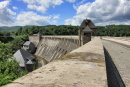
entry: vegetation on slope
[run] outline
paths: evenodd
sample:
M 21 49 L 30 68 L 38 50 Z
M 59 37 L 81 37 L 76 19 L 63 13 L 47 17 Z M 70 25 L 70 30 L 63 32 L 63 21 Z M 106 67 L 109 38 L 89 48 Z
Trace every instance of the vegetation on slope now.
M 12 47 L 13 49 L 13 44 L 9 43 L 6 43 L 0 42 L 0 86 L 4 85 L 11 82 L 17 78 L 18 78 L 28 73 L 26 72 L 28 71 L 25 71 L 21 72 L 19 68 L 18 62 L 12 58 L 13 52 L 12 54 L 13 50 Z
M 97 27 L 97 33 L 96 31 L 97 35 L 98 36 L 112 36 L 119 37 L 126 36 L 130 36 L 130 25 L 110 25 L 108 26 L 104 26 L 106 27 L 100 26 Z
M 79 26 L 71 26 L 71 25 L 61 25 L 62 26 L 48 25 L 48 26 L 23 26 L 24 27 L 16 26 L 14 29 L 14 30 L 16 29 L 16 31 L 11 30 L 13 27 L 10 29 L 10 31 L 12 31 L 12 32 L 9 32 L 9 31 L 4 31 L 4 33 L 3 33 L 0 31 L 0 37 L 1 35 L 7 36 L 7 35 L 10 36 L 10 35 L 15 35 L 18 36 L 18 35 L 31 35 L 31 34 L 35 34 L 38 33 L 40 30 L 44 35 L 77 35 L 78 34 L 78 28 L 79 28 Z M 97 31 L 96 34 L 97 36 L 116 36 L 116 37 L 119 37 L 119 36 L 130 36 L 130 25 L 108 25 L 108 26 L 97 26 Z M 16 29 L 16 27 L 19 29 Z M 7 30 L 9 30 L 8 28 Z
M 3 31 L 14 31 L 18 30 L 22 27 L 23 28 L 30 27 L 28 26 L 13 26 L 11 27 L 5 26 L 1 27 L 0 26 L 0 30 Z
M 13 53 L 17 51 L 17 50 L 21 48 L 21 47 L 24 42 L 24 41 L 28 40 L 26 36 L 24 35 L 20 36 L 12 37 L 5 37 L 7 36 L 3 37 L 0 37 L 0 86 L 2 86 L 13 81 L 14 80 L 28 73 L 27 71 L 22 71 L 21 73 L 18 62 L 15 60 L 14 61 L 13 54 Z M 3 34 L 6 32 L 2 32 Z
M 79 26 L 63 25 L 61 26 L 52 26 L 48 27 L 36 26 L 31 26 L 24 29 L 25 28 L 21 28 L 17 31 L 13 32 L 13 34 L 18 35 L 30 35 L 35 33 L 35 34 L 39 32 L 40 30 L 43 34 L 44 35 L 78 35 L 78 32 Z M 97 26 L 97 30 L 96 35 L 99 36 L 113 36 L 117 37 L 124 36 L 130 36 L 130 25 L 110 25 L 106 26 Z
M 40 26 L 33 26 L 25 28 L 26 29 L 21 28 L 17 31 L 14 32 L 15 35 L 29 35 L 38 33 L 39 31 L 43 33 L 45 35 L 77 35 L 78 34 L 77 30 L 78 32 L 78 26 L 72 26 L 68 25 L 64 26 L 63 25 L 61 26 L 55 26 L 45 27 L 47 28 Z

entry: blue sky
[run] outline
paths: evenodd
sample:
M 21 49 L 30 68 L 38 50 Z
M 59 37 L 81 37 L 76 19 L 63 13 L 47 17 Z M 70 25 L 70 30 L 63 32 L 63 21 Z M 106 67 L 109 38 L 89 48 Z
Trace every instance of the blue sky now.
M 87 18 L 92 20 L 95 24 L 96 25 L 100 25 L 119 24 L 127 24 L 127 26 L 130 22 L 130 10 L 129 12 L 130 6 L 130 0 L 0 0 L 0 26 L 16 26 L 33 25 L 37 25 L 41 26 L 48 25 L 80 25 L 82 21 L 82 20 Z

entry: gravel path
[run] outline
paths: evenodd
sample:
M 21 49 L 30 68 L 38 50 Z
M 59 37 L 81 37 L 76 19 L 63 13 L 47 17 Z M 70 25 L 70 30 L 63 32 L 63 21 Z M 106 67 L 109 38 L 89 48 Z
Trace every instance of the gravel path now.
M 109 53 L 114 63 L 117 68 L 117 69 L 119 72 L 126 86 L 126 87 L 130 87 L 130 49 L 127 48 L 118 44 L 108 41 L 104 40 L 102 40 L 104 46 Z

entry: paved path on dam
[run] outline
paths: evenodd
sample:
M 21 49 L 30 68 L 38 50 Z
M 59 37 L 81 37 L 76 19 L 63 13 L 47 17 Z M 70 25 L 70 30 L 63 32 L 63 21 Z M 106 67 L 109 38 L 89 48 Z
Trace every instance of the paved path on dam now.
M 130 87 L 130 49 L 125 46 L 122 45 L 111 41 L 106 40 L 102 40 L 104 46 L 108 52 L 112 59 L 121 77 L 126 87 Z

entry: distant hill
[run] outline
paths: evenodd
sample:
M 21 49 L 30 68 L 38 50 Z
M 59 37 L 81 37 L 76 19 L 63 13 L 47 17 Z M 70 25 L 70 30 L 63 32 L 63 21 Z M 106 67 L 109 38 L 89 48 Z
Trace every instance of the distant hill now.
M 28 26 L 14 26 L 10 27 L 6 26 L 2 26 L 1 28 L 0 26 L 0 30 L 3 31 L 14 31 L 18 30 L 22 27 L 23 28 L 30 27 Z
M 48 27 L 55 26 L 57 25 L 45 25 L 47 26 L 42 26 L 46 28 Z
M 12 27 L 4 26 L 0 27 L 0 30 L 3 31 L 14 31 L 18 30 L 22 27 L 22 28 L 26 28 L 32 26 L 36 26 L 34 25 L 26 25 L 28 26 L 10 26 Z M 47 28 L 48 27 L 55 26 L 57 25 L 47 25 L 42 27 L 46 27 Z
M 3 26 L 4 27 L 0 27 L 0 30 L 3 31 L 14 31 L 20 28 L 20 26 L 15 26 L 11 27 Z

